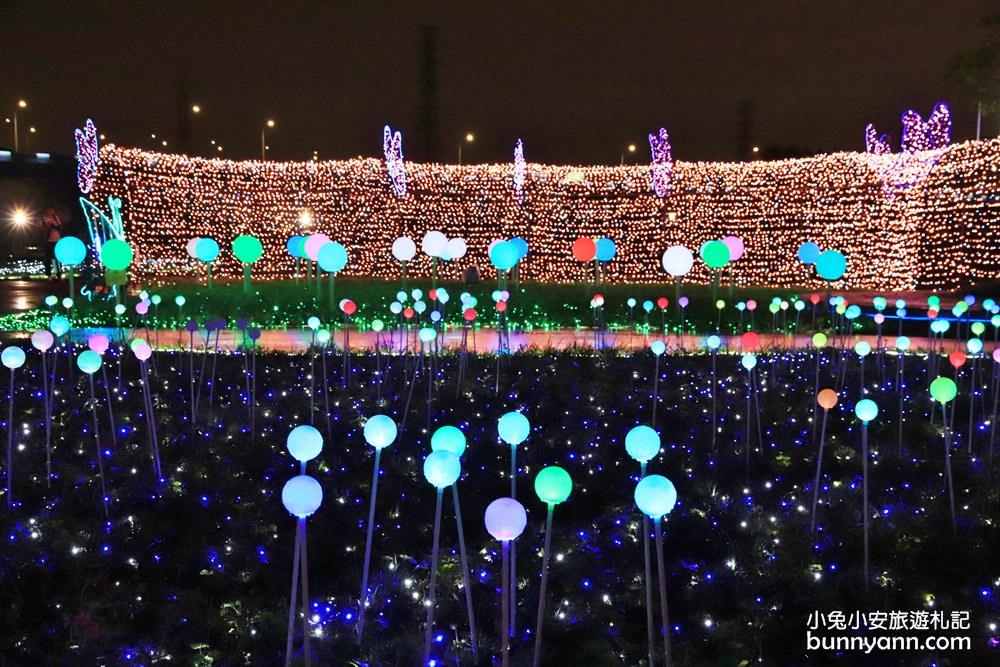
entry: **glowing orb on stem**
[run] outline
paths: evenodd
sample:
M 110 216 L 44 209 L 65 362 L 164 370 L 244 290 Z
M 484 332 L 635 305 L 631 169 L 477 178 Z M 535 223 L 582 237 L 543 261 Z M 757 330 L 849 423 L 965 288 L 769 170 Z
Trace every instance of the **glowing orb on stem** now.
M 297 475 L 286 482 L 282 490 L 282 502 L 287 511 L 294 516 L 303 519 L 315 513 L 322 504 L 323 496 L 322 488 L 317 480 L 307 475 Z
M 840 279 L 846 271 L 847 266 L 845 257 L 842 253 L 832 250 L 828 250 L 821 253 L 817 258 L 815 264 L 816 270 L 820 277 L 828 281 L 834 281 Z
M 88 374 L 92 374 L 101 368 L 102 362 L 101 356 L 97 353 L 91 350 L 82 351 L 77 358 L 77 364 L 80 370 Z
M 807 265 L 815 264 L 821 253 L 820 247 L 814 242 L 807 241 L 800 245 L 797 252 L 797 255 L 800 261 Z
M 653 458 L 659 453 L 661 445 L 660 437 L 656 431 L 647 425 L 639 425 L 630 429 L 625 438 L 625 445 L 627 453 L 636 461 L 642 463 L 647 462 Z
M 855 414 L 863 422 L 867 423 L 875 419 L 878 414 L 878 407 L 875 402 L 869 399 L 861 399 L 855 406 Z
M 346 265 L 348 261 L 348 255 L 345 247 L 338 242 L 331 241 L 321 246 L 316 255 L 316 259 L 320 269 L 329 273 L 336 273 L 342 270 Z
M 635 503 L 642 512 L 651 518 L 658 519 L 670 513 L 676 504 L 677 498 L 676 490 L 671 480 L 659 475 L 647 475 L 637 485 L 634 492 Z
M 817 403 L 825 410 L 829 410 L 836 406 L 838 399 L 838 395 L 835 390 L 827 388 L 820 391 L 817 396 Z
M 207 263 L 211 263 L 218 257 L 220 250 L 218 243 L 214 239 L 208 238 L 200 238 L 195 247 L 197 260 Z
M 86 247 L 80 239 L 72 236 L 67 236 L 60 239 L 55 246 L 55 254 L 56 258 L 61 264 L 72 267 L 78 266 L 86 259 Z
M 119 239 L 110 239 L 105 242 L 101 248 L 100 257 L 101 263 L 109 270 L 116 271 L 125 270 L 132 262 L 134 257 L 132 249 L 126 242 Z
M 0 360 L 4 366 L 11 370 L 15 370 L 25 364 L 26 356 L 23 350 L 16 346 L 7 346 L 0 354 Z
M 450 452 L 456 456 L 461 457 L 466 449 L 467 443 L 464 433 L 456 427 L 448 425 L 436 429 L 431 438 L 431 447 L 432 451 L 437 451 L 441 450 Z
M 240 235 L 233 240 L 232 245 L 232 250 L 237 259 L 242 263 L 251 264 L 257 261 L 263 254 L 263 247 L 261 241 L 257 238 L 251 235 Z
M 952 379 L 945 377 L 938 377 L 930 384 L 930 392 L 935 401 L 942 403 L 947 403 L 954 399 L 957 393 L 957 387 L 955 383 Z
M 363 431 L 364 437 L 367 443 L 377 449 L 381 449 L 386 447 L 392 443 L 396 438 L 398 430 L 396 424 L 391 418 L 386 415 L 375 415 L 366 421 Z
M 31 337 L 31 344 L 38 350 L 44 352 L 51 348 L 54 343 L 54 337 L 51 332 L 45 330 L 41 330 L 33 333 Z
M 515 446 L 524 442 L 528 437 L 530 430 L 530 424 L 528 419 L 520 412 L 513 411 L 505 414 L 498 420 L 498 433 L 501 440 L 510 445 Z
M 534 482 L 534 490 L 541 501 L 547 504 L 559 504 L 566 501 L 572 492 L 572 480 L 568 472 L 559 466 L 548 466 L 539 471 Z
M 515 499 L 505 497 L 497 499 L 490 503 L 485 512 L 485 524 L 488 532 L 496 539 L 502 541 L 514 540 L 522 534 L 527 522 L 527 516 L 524 507 Z
M 321 453 L 323 446 L 323 438 L 319 430 L 309 425 L 301 425 L 294 428 L 287 437 L 286 441 L 286 445 L 289 452 L 295 459 L 301 462 L 306 462 L 315 458 Z
M 702 259 L 709 268 L 716 269 L 724 267 L 731 259 L 730 249 L 724 241 L 711 241 L 703 245 L 700 251 L 700 255 Z
M 429 483 L 439 489 L 445 488 L 455 483 L 461 475 L 461 462 L 457 455 L 448 450 L 441 450 L 433 451 L 425 458 L 423 466 L 423 474 Z

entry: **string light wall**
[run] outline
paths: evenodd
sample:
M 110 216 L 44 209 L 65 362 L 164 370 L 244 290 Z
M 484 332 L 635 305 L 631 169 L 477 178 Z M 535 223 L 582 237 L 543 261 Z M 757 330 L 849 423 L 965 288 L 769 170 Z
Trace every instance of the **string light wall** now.
M 406 164 L 406 194 L 397 194 L 383 159 L 318 162 L 242 162 L 164 154 L 109 145 L 101 148 L 92 200 L 121 197 L 127 235 L 136 252 L 135 270 L 146 276 L 176 275 L 194 270 L 184 248 L 191 237 L 213 237 L 223 248 L 212 275 L 238 277 L 243 269 L 228 248 L 235 236 L 249 233 L 262 239 L 266 254 L 253 267 L 255 277 L 290 277 L 295 267 L 284 246 L 289 235 L 322 232 L 347 246 L 350 260 L 342 275 L 398 277 L 401 269 L 389 250 L 394 239 L 407 234 L 418 242 L 430 229 L 465 238 L 470 251 L 461 260 L 439 263 L 439 276 L 456 278 L 473 263 L 487 279 L 494 274 L 485 252 L 491 240 L 521 236 L 531 248 L 520 269 L 521 279 L 567 282 L 588 281 L 594 269 L 573 259 L 570 246 L 579 236 L 608 237 L 617 243 L 618 255 L 604 267 L 605 279 L 615 282 L 668 282 L 659 260 L 665 248 L 679 243 L 696 251 L 704 242 L 735 234 L 744 240 L 746 254 L 723 272 L 723 283 L 821 288 L 827 284 L 798 260 L 796 250 L 805 240 L 846 254 L 848 271 L 834 287 L 873 289 L 946 288 L 995 276 L 1000 266 L 1000 174 L 1000 139 L 956 144 L 934 151 L 934 168 L 916 185 L 887 195 L 885 178 L 897 156 L 891 154 L 841 153 L 792 160 L 733 163 L 674 162 L 667 196 L 659 198 L 653 189 L 650 166 L 558 166 L 527 163 L 519 204 L 512 164 L 478 165 Z M 410 276 L 430 275 L 430 259 L 420 254 L 407 264 Z M 699 260 L 685 282 L 708 283 L 712 276 Z

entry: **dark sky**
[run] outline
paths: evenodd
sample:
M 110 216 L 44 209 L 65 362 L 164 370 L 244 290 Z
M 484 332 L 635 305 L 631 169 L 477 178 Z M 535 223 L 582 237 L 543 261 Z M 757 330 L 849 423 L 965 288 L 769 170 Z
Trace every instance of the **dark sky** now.
M 278 123 L 270 139 L 271 156 L 278 159 L 334 158 L 381 155 L 381 129 L 385 122 L 404 131 L 404 153 L 412 156 L 415 137 L 421 25 L 438 25 L 440 159 L 454 162 L 461 137 L 473 131 L 477 140 L 463 152 L 465 161 L 510 162 L 515 139 L 523 137 L 529 162 L 615 164 L 629 142 L 639 145 L 636 161 L 649 161 L 647 133 L 666 126 L 678 160 L 736 159 L 740 99 L 754 99 L 753 145 L 792 144 L 815 151 L 863 150 L 863 127 L 873 120 L 898 143 L 900 114 L 910 107 L 926 116 L 941 99 L 952 104 L 955 140 L 970 138 L 975 132 L 975 105 L 948 85 L 944 66 L 954 56 L 983 42 L 979 20 L 997 8 L 991 0 L 814 1 L 806 0 L 623 2 L 519 2 L 409 3 L 369 2 L 111 2 L 0 0 L 0 117 L 9 115 L 19 97 L 30 102 L 21 127 L 35 126 L 31 150 L 72 151 L 72 130 L 92 115 L 100 131 L 119 144 L 153 147 L 150 132 L 176 142 L 180 81 L 186 76 L 192 97 L 204 110 L 192 120 L 192 154 L 209 154 L 211 138 L 224 145 L 224 157 L 243 158 L 259 155 L 260 127 L 270 117 Z M 10 125 L 1 125 L 0 146 L 13 144 Z M 998 126 L 991 120 L 984 128 L 995 135 Z

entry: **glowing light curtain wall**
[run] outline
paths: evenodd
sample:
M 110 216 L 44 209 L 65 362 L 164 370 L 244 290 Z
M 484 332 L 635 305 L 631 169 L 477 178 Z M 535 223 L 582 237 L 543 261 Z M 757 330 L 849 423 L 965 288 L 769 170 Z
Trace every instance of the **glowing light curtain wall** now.
M 837 287 L 898 289 L 916 286 L 951 287 L 967 277 L 977 281 L 994 276 L 1000 267 L 1000 140 L 958 144 L 936 151 L 936 163 L 924 180 L 889 197 L 884 186 L 894 156 L 846 153 L 772 162 L 724 163 L 674 163 L 669 194 L 661 199 L 652 191 L 649 166 L 582 167 L 527 164 L 520 205 L 515 192 L 512 164 L 463 166 L 408 163 L 406 196 L 396 194 L 382 159 L 294 163 L 212 160 L 105 146 L 91 198 L 100 202 L 110 195 L 122 198 L 127 235 L 135 248 L 139 273 L 163 275 L 182 274 L 192 269 L 183 247 L 192 236 L 212 236 L 224 247 L 212 274 L 237 277 L 242 269 L 227 248 L 234 237 L 247 233 L 260 237 L 266 254 L 254 267 L 255 276 L 291 276 L 293 264 L 284 247 L 288 235 L 321 231 L 348 247 L 351 260 L 343 275 L 399 276 L 399 266 L 389 253 L 392 241 L 407 234 L 418 242 L 428 230 L 466 238 L 470 252 L 460 261 L 441 264 L 439 274 L 456 278 L 469 264 L 477 264 L 486 279 L 493 273 L 484 251 L 493 238 L 525 237 L 531 247 L 520 277 L 553 281 L 585 281 L 594 271 L 571 258 L 570 246 L 578 236 L 609 236 L 618 244 L 618 255 L 605 269 L 610 281 L 667 282 L 659 257 L 668 246 L 681 243 L 696 251 L 703 242 L 734 234 L 743 238 L 747 251 L 724 280 L 744 284 L 818 287 L 825 284 L 795 258 L 798 246 L 806 240 L 846 253 L 849 270 Z M 429 259 L 419 254 L 407 267 L 411 275 L 430 274 Z M 685 279 L 705 284 L 710 278 L 700 261 Z

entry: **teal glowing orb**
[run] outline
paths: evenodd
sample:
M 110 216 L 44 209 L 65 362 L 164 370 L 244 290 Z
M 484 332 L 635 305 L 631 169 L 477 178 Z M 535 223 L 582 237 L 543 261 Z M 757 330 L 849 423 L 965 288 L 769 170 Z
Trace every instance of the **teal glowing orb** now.
M 257 238 L 251 235 L 240 235 L 233 240 L 232 245 L 233 252 L 237 259 L 242 263 L 251 264 L 258 261 L 263 254 L 263 247 L 261 241 Z
M 651 344 L 650 348 L 653 354 L 657 356 L 657 357 L 665 353 L 666 348 L 664 341 L 656 340 Z
M 423 462 L 423 473 L 426 480 L 432 485 L 439 489 L 445 488 L 455 483 L 461 475 L 461 463 L 457 455 L 447 450 L 437 450 L 430 453 Z
M 307 326 L 314 331 L 319 328 L 321 322 L 319 318 L 315 316 L 310 316 L 307 320 Z
M 513 447 L 523 443 L 528 437 L 530 430 L 530 425 L 529 421 L 522 413 L 514 411 L 505 414 L 498 420 L 498 433 L 501 440 Z
M 844 255 L 838 251 L 828 250 L 821 253 L 816 260 L 815 264 L 816 270 L 820 277 L 828 281 L 833 281 L 838 280 L 843 277 L 847 267 L 846 259 Z
M 517 247 L 513 244 L 507 241 L 502 241 L 495 244 L 489 252 L 489 258 L 495 267 L 501 270 L 508 270 L 514 267 L 520 258 Z
M 101 368 L 102 362 L 102 357 L 98 353 L 88 349 L 88 350 L 81 352 L 77 358 L 77 364 L 80 370 L 87 374 L 92 374 Z
M 0 362 L 6 367 L 12 371 L 22 366 L 25 362 L 26 356 L 23 350 L 16 346 L 10 346 L 3 349 L 2 353 L 0 353 Z
M 742 356 L 741 360 L 741 364 L 745 369 L 749 371 L 753 369 L 757 364 L 757 359 L 755 355 L 751 353 L 747 353 Z
M 896 338 L 895 346 L 901 351 L 905 351 L 911 348 L 911 342 L 908 336 L 900 336 Z
M 213 262 L 218 257 L 220 249 L 218 244 L 214 239 L 208 238 L 200 238 L 195 246 L 195 250 L 196 258 L 201 261 L 207 263 Z
M 635 460 L 641 463 L 647 462 L 653 458 L 659 453 L 661 445 L 660 437 L 656 431 L 650 427 L 645 425 L 641 425 L 631 428 L 625 437 L 625 445 L 627 453 Z
M 317 261 L 320 269 L 329 273 L 336 273 L 342 270 L 346 265 L 348 261 L 348 256 L 346 248 L 338 242 L 331 241 L 322 245 L 319 250 L 317 256 Z
M 60 239 L 55 246 L 55 255 L 57 260 L 62 264 L 71 267 L 79 266 L 86 259 L 86 245 L 77 237 L 67 236 Z
M 49 328 L 57 337 L 64 335 L 69 331 L 70 327 L 69 320 L 63 316 L 54 316 L 50 321 Z
M 306 237 L 298 235 L 292 235 L 286 242 L 286 249 L 291 257 L 298 259 L 304 258 L 304 250 L 303 245 Z
M 720 240 L 708 242 L 701 247 L 700 256 L 707 266 L 712 269 L 719 269 L 728 264 L 731 258 L 731 252 L 729 246 L 724 242 Z
M 58 298 L 54 295 L 47 295 L 44 300 L 44 303 L 50 308 L 54 306 L 58 303 Z
M 706 346 L 713 351 L 718 349 L 721 347 L 722 341 L 718 335 L 713 334 L 706 337 Z
M 807 265 L 815 264 L 821 253 L 821 249 L 816 243 L 807 241 L 800 245 L 797 252 L 797 255 L 800 261 Z
M 859 341 L 854 348 L 856 353 L 863 358 L 867 356 L 871 351 L 871 346 L 868 342 L 864 341 Z
M 327 329 L 323 328 L 316 331 L 316 339 L 318 343 L 324 344 L 328 343 L 331 337 L 331 332 Z
M 186 299 L 183 295 L 179 295 L 175 297 L 175 303 L 178 307 L 182 307 L 186 304 Z
M 301 425 L 294 428 L 287 437 L 286 441 L 286 445 L 289 452 L 295 459 L 301 462 L 306 462 L 315 458 L 321 453 L 323 446 L 323 438 L 319 430 L 309 425 Z
M 967 341 L 967 351 L 972 355 L 978 354 L 982 351 L 983 347 L 983 343 L 981 339 L 977 338 L 972 338 Z
M 505 497 L 497 499 L 490 503 L 485 512 L 485 524 L 488 532 L 496 539 L 502 541 L 514 540 L 522 534 L 527 522 L 527 516 L 524 508 L 516 499 Z
M 380 319 L 374 319 L 371 324 L 371 330 L 377 333 L 380 332 L 384 329 L 385 325 L 384 321 Z
M 634 497 L 637 507 L 646 515 L 654 519 L 658 519 L 670 513 L 676 504 L 677 498 L 676 490 L 671 480 L 659 475 L 648 475 L 641 480 L 635 488 Z
M 856 416 L 862 421 L 867 423 L 875 419 L 878 414 L 878 407 L 876 403 L 869 399 L 862 399 L 856 404 L 855 409 Z
M 430 327 L 423 327 L 419 330 L 418 335 L 420 340 L 425 343 L 428 343 L 434 340 L 437 336 L 436 330 Z
M 950 327 L 950 323 L 946 320 L 940 319 L 936 319 L 930 323 L 930 329 L 933 333 L 937 333 L 939 334 L 947 332 Z
M 322 504 L 323 496 L 322 488 L 317 480 L 307 475 L 297 475 L 286 482 L 282 490 L 282 502 L 287 511 L 294 516 L 304 519 L 316 512 Z
M 364 437 L 367 443 L 376 449 L 380 450 L 390 445 L 396 438 L 398 430 L 395 422 L 388 415 L 374 415 L 366 421 L 363 431 Z
M 572 492 L 572 480 L 568 472 L 559 466 L 548 466 L 539 471 L 534 482 L 534 489 L 541 502 L 552 505 L 559 504 L 566 501 Z
M 605 262 L 611 261 L 616 255 L 617 249 L 615 242 L 609 238 L 600 238 L 595 241 L 596 249 L 596 258 L 598 261 Z
M 467 441 L 463 432 L 455 426 L 443 426 L 435 430 L 431 438 L 431 447 L 432 451 L 447 450 L 459 458 L 463 455 L 467 446 Z
M 122 240 L 118 239 L 109 239 L 101 246 L 100 257 L 100 261 L 108 270 L 115 271 L 122 271 L 128 268 L 134 258 L 133 251 L 129 244 Z

